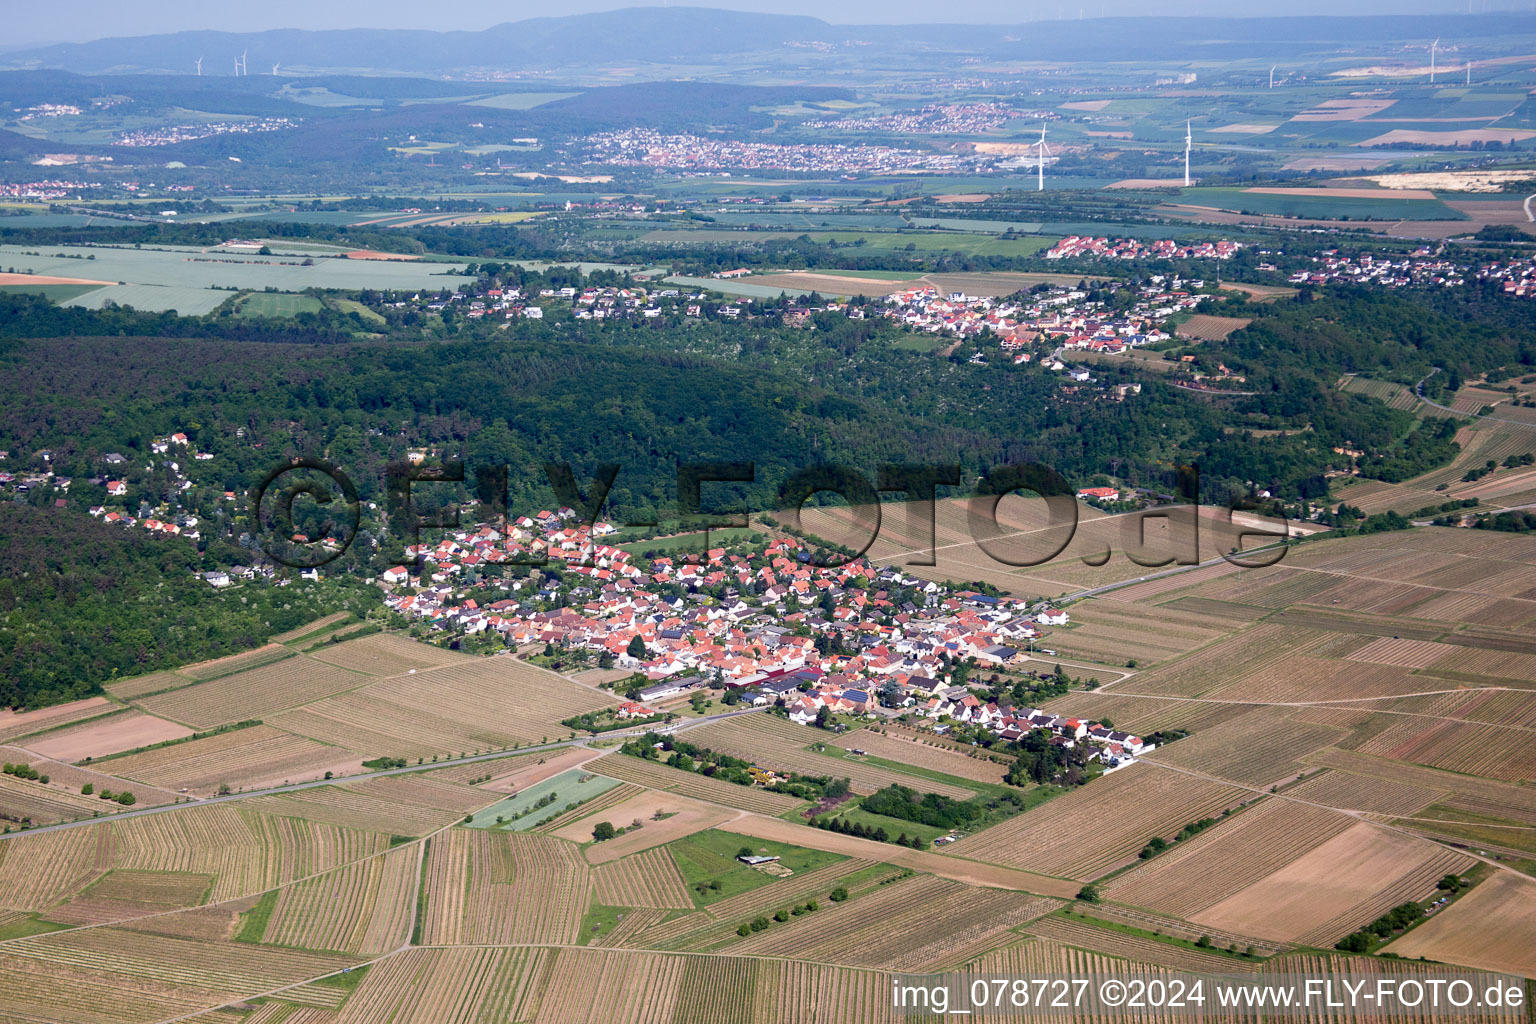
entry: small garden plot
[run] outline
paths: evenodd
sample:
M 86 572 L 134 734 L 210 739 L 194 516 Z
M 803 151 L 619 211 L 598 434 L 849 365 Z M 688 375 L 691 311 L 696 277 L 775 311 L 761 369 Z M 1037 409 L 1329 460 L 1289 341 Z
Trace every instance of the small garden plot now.
M 669 845 L 675 864 L 695 897 L 695 902 L 702 907 L 774 882 L 776 876 L 749 866 L 738 859 L 743 850 L 749 850 L 752 855 L 778 857 L 776 864 L 792 873 L 789 877 L 819 869 L 846 859 L 838 855 L 777 842 L 707 829 Z

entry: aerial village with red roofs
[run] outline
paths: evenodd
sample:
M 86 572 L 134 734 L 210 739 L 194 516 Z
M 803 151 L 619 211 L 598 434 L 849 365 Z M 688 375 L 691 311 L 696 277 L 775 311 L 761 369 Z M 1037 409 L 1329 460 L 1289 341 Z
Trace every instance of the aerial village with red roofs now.
M 1088 720 L 1062 717 L 1018 704 L 984 700 L 963 682 L 972 671 L 1021 669 L 1050 628 L 1068 625 L 1067 611 L 917 577 L 858 558 L 832 568 L 811 563 L 811 546 L 792 537 L 708 550 L 705 557 L 639 557 L 604 540 L 618 531 L 602 521 L 587 528 L 570 508 L 509 520 L 504 530 L 484 525 L 406 551 L 413 561 L 382 574 L 386 606 L 444 640 L 475 635 L 513 651 L 579 652 L 579 660 L 629 673 L 615 719 L 627 722 L 659 720 L 696 693 L 724 695 L 725 703 L 776 707 L 797 724 L 825 725 L 833 715 L 919 719 L 940 736 L 962 725 L 1010 742 L 1039 729 L 1064 746 L 1086 743 L 1108 767 L 1120 767 L 1151 747 L 1143 739 Z M 463 579 L 499 566 L 548 558 L 521 578 L 497 579 L 497 592 L 515 595 L 481 601 Z

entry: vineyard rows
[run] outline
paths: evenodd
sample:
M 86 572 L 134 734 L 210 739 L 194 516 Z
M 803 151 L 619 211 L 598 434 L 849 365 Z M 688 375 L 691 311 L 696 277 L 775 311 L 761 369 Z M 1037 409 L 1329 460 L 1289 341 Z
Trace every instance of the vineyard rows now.
M 474 949 L 411 949 L 375 965 L 342 1008 L 336 1024 L 378 1024 L 381 1020 L 397 1024 L 468 1024 L 530 1020 L 535 1002 L 529 1000 L 537 978 L 553 955 L 543 949 Z
M 188 788 L 198 792 L 211 792 L 222 784 L 240 786 L 271 779 L 296 778 L 346 761 L 345 752 L 288 734 L 265 724 L 118 758 L 106 763 L 114 774 L 170 789 Z
M 1111 881 L 1103 891 L 1109 900 L 1187 918 L 1221 901 L 1350 827 L 1351 818 L 1327 810 L 1270 798 L 1191 838 Z
M 1042 918 L 1029 926 L 1029 933 L 1063 944 L 1111 956 L 1182 971 L 1213 973 L 1237 973 L 1254 970 L 1252 963 L 1210 952 L 1206 952 L 1054 915 Z
M 151 713 L 201 729 L 245 720 L 264 719 L 280 710 L 300 705 L 359 686 L 368 681 L 368 677 L 300 655 L 280 661 L 143 699 L 138 706 Z
M 7 945 L 6 951 L 18 956 L 100 974 L 114 974 L 134 979 L 223 993 L 229 998 L 291 984 L 334 971 L 356 961 L 343 957 L 240 943 L 196 941 L 110 927 L 104 927 L 23 938 Z
M 1330 770 L 1286 790 L 1285 795 L 1333 807 L 1395 816 L 1410 815 L 1446 796 L 1446 791 L 1429 789 L 1407 783 L 1361 776 Z
M 692 909 L 694 904 L 668 849 L 663 845 L 625 858 L 600 865 L 594 869 L 595 899 L 598 904 L 636 908 L 659 908 Z
M 249 809 L 274 815 L 297 817 L 344 827 L 388 832 L 400 835 L 420 836 L 452 823 L 462 816 L 456 811 L 435 809 L 399 802 L 338 786 L 328 786 L 296 791 L 278 796 L 261 797 L 243 804 Z
M 327 645 L 313 652 L 310 656 L 322 662 L 374 676 L 384 677 L 404 675 L 446 665 L 473 662 L 475 657 L 390 634 L 374 634 Z
M 957 963 L 976 952 L 976 944 L 995 945 L 1009 929 L 1049 912 L 1060 904 L 1045 897 L 972 887 L 931 876 L 916 876 L 840 904 L 824 903 L 819 911 L 761 931 L 730 946 L 729 953 L 789 956 L 827 963 L 918 971 L 936 970 Z
M 1449 721 L 1428 723 L 1423 719 L 1408 718 L 1394 723 L 1358 747 L 1359 752 L 1424 764 L 1454 772 L 1519 782 L 1536 778 L 1536 748 L 1529 734 L 1491 726 Z
M 1172 836 L 1188 822 L 1214 815 L 1249 796 L 1246 791 L 1146 765 L 1132 765 L 949 846 L 957 856 L 1081 880 L 1090 880 L 1134 858 L 1147 840 L 1156 835 Z
M 426 944 L 574 942 L 589 903 L 592 884 L 591 871 L 575 845 L 552 838 L 521 833 L 455 829 L 433 839 L 428 856 L 428 894 L 421 935 Z
M 1301 757 L 1340 739 L 1345 733 L 1332 727 L 1295 722 L 1281 709 L 1260 709 L 1211 727 L 1155 751 L 1149 756 L 1158 762 L 1184 767 L 1244 785 L 1265 786 L 1299 774 L 1303 768 Z
M 281 889 L 264 934 L 264 941 L 281 945 L 376 956 L 397 947 L 408 938 L 418 867 L 417 848 L 410 847 L 359 862 Z

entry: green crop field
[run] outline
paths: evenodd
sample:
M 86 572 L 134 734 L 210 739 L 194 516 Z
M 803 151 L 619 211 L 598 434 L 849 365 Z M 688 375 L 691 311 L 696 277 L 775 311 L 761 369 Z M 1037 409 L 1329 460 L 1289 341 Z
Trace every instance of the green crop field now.
M 476 813 L 468 824 L 474 828 L 504 828 L 519 831 L 529 829 L 544 818 L 564 813 L 568 804 L 584 803 L 618 785 L 618 781 L 579 769 L 572 769 L 521 790 L 501 801 Z M 556 798 L 545 807 L 535 808 L 535 804 L 551 795 Z M 512 821 L 518 813 L 524 816 Z M 506 820 L 498 825 L 498 817 Z
M 720 889 L 706 889 L 696 901 L 702 906 L 771 883 L 775 876 L 753 869 L 735 858 L 742 848 L 750 848 L 755 854 L 780 856 L 780 864 L 799 874 L 846 859 L 839 855 L 715 830 L 705 830 L 668 845 L 678 868 L 689 887 L 719 881 Z
M 184 314 L 207 313 L 229 298 L 229 289 L 263 292 L 270 287 L 285 292 L 298 292 L 310 288 L 353 290 L 366 289 L 453 289 L 463 282 L 463 263 L 416 262 L 204 252 L 190 247 L 134 248 L 99 245 L 48 246 L 37 256 L 33 248 L 0 244 L 0 265 L 39 275 L 119 281 L 126 284 L 102 289 L 72 301 L 74 305 L 97 307 L 108 300 L 152 311 L 175 309 Z
M 1247 213 L 1323 219 L 1424 220 L 1466 220 L 1467 216 L 1437 200 L 1399 198 L 1386 194 L 1381 198 L 1319 196 L 1314 194 L 1283 195 L 1248 191 L 1232 188 L 1195 188 L 1182 189 L 1182 202 Z
M 323 308 L 320 300 L 312 296 L 281 293 L 269 293 L 264 292 L 253 294 L 239 301 L 236 314 L 243 317 L 258 317 L 275 318 L 290 317 L 300 313 L 317 313 Z
M 98 289 L 102 285 L 35 285 L 18 284 L 14 285 L 0 285 L 0 294 L 26 294 L 39 295 L 61 304 L 80 297 Z
M 1031 255 L 1044 250 L 1055 244 L 1058 238 L 1033 236 L 1013 239 L 1004 239 L 985 234 L 951 232 L 905 233 L 819 232 L 811 235 L 812 241 L 821 242 L 835 241 L 842 245 L 855 245 L 878 251 L 900 251 L 911 247 L 912 251 L 932 252 L 950 251 L 977 256 L 989 255 L 1015 257 Z

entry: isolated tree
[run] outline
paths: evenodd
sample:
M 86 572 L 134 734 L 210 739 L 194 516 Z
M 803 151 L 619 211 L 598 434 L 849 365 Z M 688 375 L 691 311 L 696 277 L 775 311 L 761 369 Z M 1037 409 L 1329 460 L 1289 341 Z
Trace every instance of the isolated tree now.
M 1102 898 L 1100 891 L 1097 885 L 1091 883 L 1082 887 L 1076 895 L 1077 899 L 1087 903 L 1096 904 L 1101 902 Z
M 630 641 L 626 648 L 626 654 L 630 657 L 637 660 L 644 659 L 647 653 L 647 649 L 643 638 L 637 634 Z
M 599 842 L 608 840 L 612 838 L 616 835 L 616 831 L 611 822 L 603 821 L 598 823 L 594 826 L 593 833 L 593 837 L 594 841 Z

